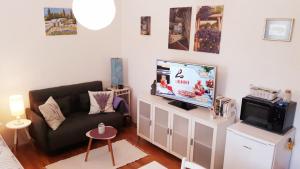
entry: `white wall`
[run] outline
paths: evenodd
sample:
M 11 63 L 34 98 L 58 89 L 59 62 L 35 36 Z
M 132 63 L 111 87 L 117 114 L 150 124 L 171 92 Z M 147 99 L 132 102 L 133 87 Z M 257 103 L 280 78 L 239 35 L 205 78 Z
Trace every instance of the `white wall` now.
M 196 63 L 218 65 L 217 94 L 234 98 L 240 103 L 242 97 L 248 94 L 249 90 L 249 84 L 254 84 L 279 89 L 291 89 L 293 93 L 293 99 L 299 103 L 300 99 L 300 79 L 298 78 L 300 73 L 300 59 L 299 55 L 300 49 L 300 34 L 299 29 L 300 13 L 299 9 L 300 1 L 296 0 L 254 0 L 250 1 L 246 0 L 217 0 L 213 1 L 207 0 L 200 1 L 196 0 L 133 0 L 127 0 L 122 2 L 122 55 L 127 64 L 128 78 L 129 85 L 133 88 L 134 102 L 133 108 L 136 113 L 136 97 L 144 93 L 149 93 L 151 83 L 155 78 L 155 62 L 157 58 L 162 59 Z M 201 5 L 225 4 L 221 48 L 220 55 L 196 52 L 192 52 L 193 42 L 191 42 L 191 47 L 189 52 L 168 49 L 168 30 L 169 8 L 174 7 L 178 7 L 193 6 L 191 40 L 194 32 L 196 8 Z M 292 42 L 274 42 L 262 40 L 264 29 L 265 18 L 269 17 L 278 18 L 295 18 L 296 20 Z M 151 36 L 140 36 L 140 16 L 151 16 L 152 23 L 152 29 Z M 300 133 L 298 131 L 297 136 L 296 148 L 295 146 L 291 169 L 296 169 L 300 168 L 300 161 L 296 159 L 300 154 Z M 300 119 L 299 104 L 294 125 L 300 131 Z
M 96 80 L 102 80 L 106 86 L 110 83 L 110 57 L 121 57 L 121 43 L 120 39 L 121 35 L 121 3 L 117 0 L 117 14 L 115 19 L 110 26 L 100 31 L 91 31 L 78 25 L 78 35 L 56 36 L 45 36 L 44 12 L 44 7 L 72 7 L 72 0 L 28 0 L 24 1 L 14 0 L 10 0 L 2 3 L 0 13 L 0 59 L 0 122 L 4 123 L 8 120 L 12 118 L 9 114 L 8 96 L 14 94 L 23 94 L 26 99 L 26 104 L 28 105 L 28 90 L 68 84 L 78 83 Z

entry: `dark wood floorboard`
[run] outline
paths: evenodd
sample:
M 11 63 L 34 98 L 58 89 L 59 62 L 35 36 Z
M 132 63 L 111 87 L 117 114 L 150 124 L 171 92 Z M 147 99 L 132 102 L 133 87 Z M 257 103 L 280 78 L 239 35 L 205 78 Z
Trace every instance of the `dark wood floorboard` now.
M 157 161 L 166 167 L 170 169 L 180 169 L 181 160 L 146 141 L 142 139 L 138 140 L 136 133 L 136 128 L 133 126 L 127 127 L 118 132 L 117 137 L 113 141 L 125 139 L 150 155 L 137 161 L 126 165 L 120 168 L 122 169 L 135 169 L 140 167 L 153 161 Z M 25 169 L 44 169 L 44 166 L 82 153 L 86 153 L 87 142 L 83 144 L 70 148 L 60 153 L 53 155 L 46 154 L 42 152 L 31 142 L 18 146 L 17 152 L 14 152 L 16 156 Z M 94 141 L 92 146 L 92 150 L 93 149 L 106 145 L 106 142 L 102 141 Z

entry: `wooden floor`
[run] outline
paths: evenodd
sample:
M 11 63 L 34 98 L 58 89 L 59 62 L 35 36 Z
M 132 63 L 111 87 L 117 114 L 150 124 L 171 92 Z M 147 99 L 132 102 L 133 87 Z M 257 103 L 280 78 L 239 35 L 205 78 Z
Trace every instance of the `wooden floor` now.
M 133 127 L 127 127 L 120 131 L 119 131 L 118 135 L 114 141 L 118 140 L 125 139 L 138 147 L 148 154 L 150 155 L 146 157 L 122 167 L 120 169 L 135 169 L 153 161 L 157 161 L 166 167 L 170 169 L 180 169 L 181 160 L 177 158 L 162 150 L 142 139 L 138 140 L 136 133 L 136 128 L 132 126 Z M 18 159 L 25 169 L 44 169 L 45 166 L 52 163 L 86 152 L 87 143 L 74 147 L 57 154 L 53 155 L 49 155 L 42 152 L 32 143 L 30 142 L 19 146 L 15 154 Z M 92 147 L 92 149 L 100 147 L 105 145 L 105 142 L 99 141 L 94 141 Z

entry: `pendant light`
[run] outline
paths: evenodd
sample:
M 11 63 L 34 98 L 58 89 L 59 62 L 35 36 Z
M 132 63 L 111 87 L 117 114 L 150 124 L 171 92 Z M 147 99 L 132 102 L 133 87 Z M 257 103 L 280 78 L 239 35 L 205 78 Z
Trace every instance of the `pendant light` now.
M 115 17 L 116 9 L 114 0 L 73 0 L 73 12 L 76 19 L 81 25 L 91 30 L 99 30 L 106 27 L 106 26 L 110 25 L 114 18 Z

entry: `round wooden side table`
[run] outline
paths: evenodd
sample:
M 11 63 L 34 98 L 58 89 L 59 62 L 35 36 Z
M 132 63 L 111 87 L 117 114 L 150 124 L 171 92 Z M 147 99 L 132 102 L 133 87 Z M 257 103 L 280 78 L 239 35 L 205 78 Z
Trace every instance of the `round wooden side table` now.
M 108 149 L 111 154 L 112 162 L 113 166 L 115 166 L 115 163 L 114 158 L 112 145 L 111 140 L 116 137 L 117 131 L 114 127 L 110 126 L 105 126 L 105 132 L 103 134 L 99 134 L 98 129 L 98 128 L 93 129 L 87 132 L 86 135 L 89 139 L 89 141 L 86 154 L 85 161 L 87 161 L 88 157 L 91 147 L 92 141 L 93 139 L 100 140 L 106 140 L 108 145 Z
M 21 119 L 17 120 L 14 120 L 7 123 L 6 126 L 9 130 L 10 129 L 14 130 L 14 146 L 13 148 L 15 152 L 17 150 L 18 138 L 18 130 L 24 129 L 22 130 L 24 130 L 26 134 L 28 139 L 30 140 L 31 138 L 28 132 L 27 127 L 31 125 L 31 120 L 25 119 Z

